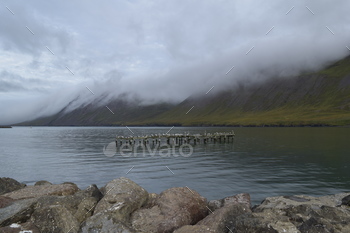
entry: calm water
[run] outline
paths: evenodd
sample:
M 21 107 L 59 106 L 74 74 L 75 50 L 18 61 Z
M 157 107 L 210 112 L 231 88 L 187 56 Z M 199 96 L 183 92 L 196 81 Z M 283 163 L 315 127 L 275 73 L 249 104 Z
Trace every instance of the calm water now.
M 104 155 L 103 148 L 113 141 L 116 134 L 123 135 L 132 134 L 124 127 L 15 127 L 11 129 L 0 129 L 0 177 L 11 177 L 28 184 L 32 184 L 39 180 L 47 180 L 54 183 L 60 183 L 70 181 L 78 184 L 80 188 L 85 188 L 90 184 L 94 183 L 100 186 L 115 178 L 122 176 L 128 177 L 150 191 L 158 193 L 170 187 L 182 187 L 187 186 L 197 191 L 208 199 L 216 199 L 244 192 L 250 193 L 254 204 L 258 203 L 268 196 L 297 194 L 318 195 L 331 194 L 350 190 L 350 171 L 349 167 L 350 155 L 350 128 L 183 128 L 179 127 L 172 129 L 171 133 L 182 133 L 186 131 L 198 133 L 235 130 L 236 136 L 234 143 L 198 145 L 194 146 L 192 155 L 188 157 L 165 157 L 136 154 L 136 157 L 124 157 L 119 155 L 108 157 Z M 132 131 L 137 134 L 166 133 L 171 127 L 131 127 Z

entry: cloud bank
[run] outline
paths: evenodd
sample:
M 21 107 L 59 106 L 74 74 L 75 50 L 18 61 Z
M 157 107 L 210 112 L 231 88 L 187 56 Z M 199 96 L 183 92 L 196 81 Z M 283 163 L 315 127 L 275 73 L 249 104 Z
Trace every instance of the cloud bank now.
M 75 99 L 73 107 L 90 103 L 98 99 L 107 102 L 122 95 L 131 99 L 138 98 L 144 105 L 161 101 L 179 102 L 194 94 L 204 94 L 209 90 L 214 93 L 226 88 L 231 88 L 239 82 L 247 83 L 258 82 L 270 77 L 285 77 L 295 75 L 301 72 L 319 69 L 331 62 L 346 56 L 350 53 L 346 46 L 350 47 L 350 16 L 347 11 L 350 7 L 350 1 L 340 0 L 335 3 L 326 0 L 316 1 L 289 1 L 269 0 L 265 2 L 217 0 L 164 1 L 156 0 L 104 1 L 97 4 L 93 1 L 53 2 L 34 0 L 29 3 L 25 1 L 5 1 L 0 9 L 0 124 L 10 124 L 56 113 Z

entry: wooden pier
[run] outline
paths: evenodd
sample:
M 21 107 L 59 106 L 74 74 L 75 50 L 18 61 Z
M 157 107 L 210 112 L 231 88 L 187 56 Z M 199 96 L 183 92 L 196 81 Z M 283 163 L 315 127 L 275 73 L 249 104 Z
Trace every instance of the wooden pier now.
M 220 143 L 233 142 L 235 135 L 233 131 L 229 132 L 218 132 L 214 133 L 194 134 L 187 133 L 179 134 L 153 134 L 141 136 L 116 136 L 116 146 L 118 147 L 119 145 L 126 144 L 133 145 L 137 144 L 141 145 L 144 144 L 159 145 L 162 143 L 166 143 L 170 145 L 175 145 L 188 144 L 193 143 L 194 145 L 202 143 L 205 144 L 212 142 L 213 143 Z

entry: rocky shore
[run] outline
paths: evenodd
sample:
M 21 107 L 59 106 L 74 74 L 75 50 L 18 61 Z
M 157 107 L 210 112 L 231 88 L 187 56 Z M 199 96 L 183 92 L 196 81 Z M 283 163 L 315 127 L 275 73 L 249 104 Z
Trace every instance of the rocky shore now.
M 245 232 L 306 232 L 310 233 L 335 232 L 350 232 L 350 193 L 343 193 L 320 197 L 305 196 L 301 195 L 289 196 L 268 197 L 259 205 L 252 207 L 249 194 L 238 194 L 218 200 L 208 201 L 194 190 L 189 187 L 180 187 L 167 189 L 159 194 L 149 193 L 143 188 L 129 179 L 122 177 L 109 182 L 103 187 L 99 188 L 95 185 L 91 185 L 84 190 L 80 190 L 74 183 L 52 184 L 47 181 L 39 181 L 33 186 L 27 186 L 9 178 L 0 178 L 0 233 L 44 233 L 48 232 L 61 233 L 93 232 L 114 233 L 171 233 L 207 233 L 214 232 L 218 233 Z

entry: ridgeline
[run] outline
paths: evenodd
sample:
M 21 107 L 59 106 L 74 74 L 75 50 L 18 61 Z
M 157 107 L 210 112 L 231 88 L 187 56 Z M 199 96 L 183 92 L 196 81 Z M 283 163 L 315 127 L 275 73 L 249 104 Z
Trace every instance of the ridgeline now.
M 250 85 L 241 85 L 234 89 L 220 92 L 216 94 L 191 97 L 176 105 L 163 103 L 146 106 L 140 106 L 136 103 L 131 103 L 121 100 L 116 100 L 107 104 L 115 114 L 111 113 L 105 106 L 98 106 L 98 104 L 92 104 L 67 112 L 65 108 L 55 115 L 19 124 L 24 125 L 76 126 L 89 125 L 128 125 L 157 126 L 165 125 L 186 126 L 343 126 L 350 125 L 350 56 L 318 72 L 303 74 L 296 77 L 284 78 L 272 78 L 262 83 Z M 187 112 L 194 106 L 193 110 Z

